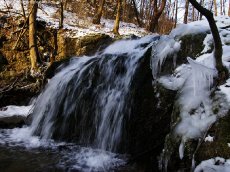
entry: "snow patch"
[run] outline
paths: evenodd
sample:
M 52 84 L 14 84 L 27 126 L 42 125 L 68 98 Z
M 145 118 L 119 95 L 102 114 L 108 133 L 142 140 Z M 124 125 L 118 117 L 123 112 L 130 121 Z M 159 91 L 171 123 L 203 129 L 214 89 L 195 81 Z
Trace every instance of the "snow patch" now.
M 213 171 L 218 172 L 229 172 L 230 170 L 230 159 L 226 159 L 218 157 L 215 158 L 214 158 L 207 160 L 203 161 L 195 168 L 194 172 L 209 172 Z
M 145 48 L 143 45 L 143 47 L 140 45 L 145 44 L 150 44 L 148 43 L 152 42 L 158 38 L 158 37 L 151 35 L 147 35 L 149 36 L 142 37 L 141 39 L 131 40 L 123 40 L 117 41 L 111 45 L 107 47 L 104 51 L 104 54 L 115 54 L 132 53 L 136 53 L 140 51 L 140 50 Z
M 190 25 L 185 24 L 181 24 L 170 33 L 170 36 L 174 37 L 179 38 L 185 35 L 193 35 L 201 33 L 204 33 L 210 30 L 208 26 L 202 26 L 201 28 L 200 24 L 195 24 L 195 22 L 192 23 L 194 24 L 188 24 Z
M 209 135 L 207 137 L 206 136 L 204 141 L 207 142 L 213 142 L 214 138 L 215 137 L 213 137 Z
M 32 111 L 33 107 L 32 105 L 26 106 L 19 106 L 11 105 L 9 106 L 8 106 L 1 108 L 0 115 L 0 117 L 5 117 L 18 116 L 22 116 L 27 117 L 30 113 Z

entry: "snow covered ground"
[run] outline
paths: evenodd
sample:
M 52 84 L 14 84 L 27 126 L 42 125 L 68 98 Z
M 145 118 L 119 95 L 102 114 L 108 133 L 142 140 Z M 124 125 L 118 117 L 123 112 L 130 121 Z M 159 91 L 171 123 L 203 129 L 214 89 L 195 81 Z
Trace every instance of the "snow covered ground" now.
M 114 37 L 114 34 L 112 33 L 114 22 L 114 20 L 102 19 L 100 25 L 95 25 L 91 23 L 92 19 L 90 18 L 86 19 L 82 19 L 80 18 L 74 13 L 68 11 L 64 11 L 64 26 L 63 28 L 66 32 L 66 36 L 71 37 L 79 37 L 84 36 L 89 34 L 102 33 L 110 35 L 112 37 Z M 39 5 L 38 13 L 37 14 L 38 20 L 45 21 L 49 27 L 56 28 L 58 28 L 59 25 L 58 8 L 54 6 L 50 6 L 50 5 L 44 2 L 40 2 Z M 129 35 L 133 34 L 137 36 L 143 36 L 149 34 L 149 32 L 144 29 L 139 27 L 134 24 L 130 23 L 120 22 L 120 26 L 119 31 L 120 35 Z M 6 7 L 10 7 L 10 15 L 15 15 L 17 14 L 11 12 L 16 12 L 22 14 L 22 12 L 19 0 L 0 0 L 0 10 L 6 11 L 9 9 Z M 27 1 L 24 1 L 24 6 L 26 10 L 27 8 Z M 28 13 L 27 9 L 26 12 Z

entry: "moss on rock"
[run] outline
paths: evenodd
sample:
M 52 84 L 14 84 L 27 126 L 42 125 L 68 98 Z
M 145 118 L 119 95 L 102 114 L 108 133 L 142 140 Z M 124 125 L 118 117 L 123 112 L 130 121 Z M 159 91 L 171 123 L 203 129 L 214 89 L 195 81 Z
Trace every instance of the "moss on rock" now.
M 198 33 L 200 34 L 191 35 L 187 35 L 183 36 L 179 39 L 181 42 L 181 48 L 178 54 L 178 57 L 182 57 L 184 58 L 188 57 L 195 58 L 201 55 L 202 50 L 203 52 L 204 47 L 203 42 L 207 34 L 205 33 Z
M 77 38 L 66 37 L 64 32 L 59 32 L 58 35 L 58 55 L 57 60 L 60 60 L 67 57 L 78 56 L 87 55 L 91 55 L 103 49 L 107 46 L 113 41 L 112 38 L 107 35 L 103 34 L 92 34 Z
M 229 111 L 228 115 L 218 120 L 209 131 L 208 133 L 209 135 L 214 137 L 214 138 L 213 142 L 203 142 L 199 149 L 199 150 L 196 155 L 196 159 L 199 163 L 200 162 L 203 160 L 209 159 L 215 157 L 222 157 L 228 159 L 229 159 L 230 155 L 230 148 L 228 144 L 229 142 L 230 144 L 230 137 L 229 133 L 230 129 L 230 113 Z

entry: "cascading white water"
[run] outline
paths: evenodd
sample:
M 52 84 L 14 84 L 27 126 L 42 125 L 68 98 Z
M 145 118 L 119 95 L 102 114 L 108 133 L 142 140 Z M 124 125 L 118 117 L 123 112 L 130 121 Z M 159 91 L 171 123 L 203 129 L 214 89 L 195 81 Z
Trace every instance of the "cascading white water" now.
M 152 108 L 157 107 L 158 109 L 156 110 L 156 119 L 158 114 L 166 113 L 170 107 L 163 108 L 163 111 L 160 110 L 158 104 L 158 96 L 154 97 L 154 92 L 151 85 L 151 70 L 149 65 L 150 65 L 151 51 L 156 46 L 160 36 L 147 36 L 140 39 L 117 41 L 95 56 L 90 57 L 73 58 L 58 68 L 58 71 L 46 86 L 42 93 L 38 97 L 35 102 L 32 115 L 32 122 L 31 125 L 20 129 L 6 130 L 1 133 L 0 131 L 0 145 L 21 146 L 34 149 L 44 147 L 42 150 L 47 150 L 50 149 L 57 150 L 59 156 L 57 165 L 63 166 L 63 169 L 71 168 L 79 171 L 110 171 L 126 164 L 126 154 L 135 155 L 152 146 L 152 144 L 145 145 L 143 142 L 147 143 L 155 139 L 149 138 L 141 139 L 155 130 L 149 130 L 148 128 L 134 132 L 136 128 L 142 127 L 147 122 L 151 123 L 151 122 L 159 122 L 159 120 L 155 121 L 155 114 L 152 115 Z M 163 133 L 164 134 L 166 130 L 152 137 L 156 138 Z M 151 122 L 148 121 L 148 116 L 151 116 Z M 150 109 L 151 111 L 145 111 L 145 109 Z M 155 123 L 149 127 L 152 129 L 152 127 Z
M 147 45 L 154 41 L 157 37 L 148 36 L 135 40 L 124 40 L 116 42 L 107 48 L 102 54 L 92 57 L 71 58 L 70 64 L 54 76 L 48 84 L 43 92 L 39 96 L 35 104 L 33 115 L 33 121 L 30 130 L 31 135 L 38 135 L 43 139 L 51 139 L 70 140 L 85 145 L 90 145 L 105 150 L 116 151 L 122 136 L 122 129 L 124 126 L 125 115 L 129 115 L 130 111 L 130 96 L 129 89 L 131 82 L 139 61 L 149 47 Z

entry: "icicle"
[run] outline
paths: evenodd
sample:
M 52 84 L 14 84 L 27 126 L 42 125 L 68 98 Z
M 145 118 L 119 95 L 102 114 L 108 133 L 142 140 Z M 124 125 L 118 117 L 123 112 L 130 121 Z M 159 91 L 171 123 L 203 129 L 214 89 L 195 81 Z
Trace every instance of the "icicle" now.
M 153 48 L 151 62 L 152 71 L 153 79 L 155 79 L 157 78 L 157 74 L 161 71 L 161 67 L 165 60 L 169 55 L 173 55 L 173 60 L 175 65 L 176 64 L 175 59 L 176 61 L 175 55 L 180 49 L 180 42 L 175 41 L 174 38 L 172 38 L 168 36 L 161 36 L 161 37 L 156 46 L 154 47 L 153 45 Z
M 183 159 L 184 155 L 185 139 L 183 138 L 182 138 L 179 148 L 179 155 L 180 159 Z

